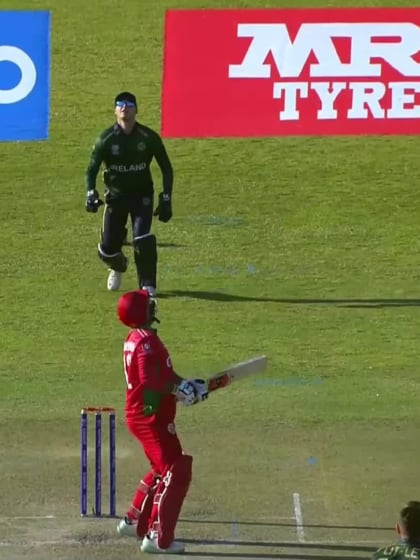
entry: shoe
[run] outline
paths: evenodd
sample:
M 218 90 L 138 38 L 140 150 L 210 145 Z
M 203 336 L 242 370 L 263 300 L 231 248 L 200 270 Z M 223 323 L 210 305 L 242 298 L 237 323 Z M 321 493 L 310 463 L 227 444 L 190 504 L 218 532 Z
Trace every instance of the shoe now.
M 174 540 L 168 548 L 164 549 L 159 547 L 157 541 L 157 536 L 146 536 L 143 540 L 141 546 L 141 551 L 146 553 L 157 554 L 180 554 L 184 553 L 185 549 L 184 544 L 178 541 Z
M 156 298 L 156 288 L 152 286 L 146 286 L 148 285 L 144 286 L 143 285 L 142 289 L 148 291 L 150 297 L 152 298 Z
M 119 289 L 121 285 L 122 279 L 122 273 L 109 268 L 109 272 L 107 282 L 107 287 L 109 291 L 115 291 Z
M 117 531 L 119 535 L 120 536 L 137 537 L 137 522 L 126 517 L 122 519 L 121 519 L 117 527 Z

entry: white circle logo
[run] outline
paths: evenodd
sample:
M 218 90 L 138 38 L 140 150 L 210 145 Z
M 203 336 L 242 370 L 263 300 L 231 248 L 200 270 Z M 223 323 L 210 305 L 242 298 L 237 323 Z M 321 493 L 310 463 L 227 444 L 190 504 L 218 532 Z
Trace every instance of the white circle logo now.
M 0 104 L 10 104 L 19 102 L 28 96 L 35 86 L 37 75 L 35 66 L 32 60 L 26 52 L 14 46 L 0 46 L 0 62 L 11 62 L 17 65 L 21 72 L 21 79 L 17 85 L 10 89 L 0 89 Z

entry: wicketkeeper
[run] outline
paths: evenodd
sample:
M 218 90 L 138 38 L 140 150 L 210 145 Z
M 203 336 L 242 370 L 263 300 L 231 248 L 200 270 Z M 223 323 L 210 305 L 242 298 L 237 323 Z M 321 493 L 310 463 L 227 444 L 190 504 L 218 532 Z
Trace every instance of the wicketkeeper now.
M 396 526 L 396 530 L 399 538 L 399 542 L 378 549 L 373 555 L 372 560 L 395 560 L 420 559 L 420 501 L 410 501 L 400 510 Z
M 100 167 L 104 164 L 103 180 L 105 185 L 105 206 L 98 253 L 100 259 L 108 265 L 109 271 L 107 286 L 109 290 L 118 290 L 121 284 L 123 274 L 127 268 L 127 259 L 121 250 L 127 234 L 126 226 L 129 215 L 131 219 L 134 259 L 137 271 L 139 287 L 147 289 L 152 296 L 156 296 L 157 254 L 156 236 L 151 233 L 153 215 L 157 216 L 161 222 L 168 222 L 172 216 L 173 169 L 165 147 L 158 133 L 136 121 L 137 109 L 136 97 L 131 92 L 122 92 L 115 97 L 116 123 L 102 132 L 94 144 L 86 174 L 86 211 L 96 213 L 103 203 L 96 187 L 96 180 Z M 162 172 L 163 189 L 159 196 L 157 207 L 154 213 L 154 186 L 150 166 L 154 157 Z
M 141 480 L 136 490 L 130 507 L 118 526 L 119 535 L 136 536 L 142 539 L 141 550 L 145 552 L 174 554 L 183 552 L 185 545 L 175 540 L 175 530 L 181 508 L 188 491 L 192 474 L 192 456 L 184 453 L 175 430 L 175 419 L 177 402 L 187 405 L 193 405 L 206 399 L 208 395 L 207 382 L 199 379 L 191 380 L 183 379 L 174 371 L 169 354 L 152 325 L 155 321 L 159 322 L 155 315 L 156 303 L 145 289 L 125 293 L 118 301 L 118 316 L 120 321 L 131 329 L 124 343 L 124 366 L 127 385 L 126 394 L 126 423 L 130 432 L 140 443 L 152 468 Z

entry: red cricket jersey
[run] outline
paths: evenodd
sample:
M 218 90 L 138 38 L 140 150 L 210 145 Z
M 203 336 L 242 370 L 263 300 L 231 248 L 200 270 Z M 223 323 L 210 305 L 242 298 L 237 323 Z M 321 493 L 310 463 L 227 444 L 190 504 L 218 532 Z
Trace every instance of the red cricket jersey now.
M 151 424 L 155 423 L 164 424 L 174 422 L 176 411 L 176 398 L 171 392 L 174 383 L 178 382 L 179 378 L 174 371 L 168 351 L 154 330 L 137 329 L 129 332 L 124 344 L 124 370 L 127 384 L 126 397 L 126 420 L 131 423 Z M 144 390 L 155 391 L 162 394 L 159 408 L 154 415 L 144 415 Z

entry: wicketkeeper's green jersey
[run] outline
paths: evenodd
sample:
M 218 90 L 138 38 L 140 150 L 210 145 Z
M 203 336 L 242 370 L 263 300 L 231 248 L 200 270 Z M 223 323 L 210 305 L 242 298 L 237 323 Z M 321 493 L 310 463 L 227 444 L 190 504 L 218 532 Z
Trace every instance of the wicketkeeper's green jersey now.
M 413 560 L 420 559 L 420 544 L 416 547 L 412 545 L 402 542 L 385 547 L 384 547 L 375 552 L 373 556 L 372 560 L 406 560 L 410 559 Z
M 132 132 L 128 135 L 124 133 L 118 124 L 116 124 L 102 132 L 93 147 L 90 161 L 86 173 L 86 191 L 96 189 L 96 177 L 103 162 L 105 168 L 103 177 L 106 187 L 106 192 L 109 198 L 117 198 L 121 196 L 133 194 L 150 195 L 153 191 L 153 183 L 150 166 L 154 157 L 161 170 L 163 179 L 163 192 L 170 195 L 172 191 L 173 179 L 173 169 L 167 153 L 159 134 L 142 124 L 136 123 Z

